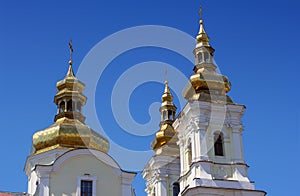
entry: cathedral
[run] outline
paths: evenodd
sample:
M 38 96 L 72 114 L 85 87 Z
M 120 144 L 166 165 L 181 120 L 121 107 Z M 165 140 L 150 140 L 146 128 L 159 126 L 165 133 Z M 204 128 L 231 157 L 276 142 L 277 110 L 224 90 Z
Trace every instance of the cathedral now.
M 242 135 L 244 129 L 241 119 L 245 110 L 245 106 L 235 102 L 227 94 L 231 89 L 231 84 L 228 78 L 216 71 L 217 67 L 214 60 L 215 49 L 210 45 L 210 39 L 204 28 L 204 23 L 201 15 L 199 32 L 196 38 L 196 45 L 193 52 L 195 56 L 195 64 L 189 82 L 183 90 L 183 95 L 187 103 L 181 111 L 177 111 L 170 88 L 171 84 L 166 81 L 164 90 L 161 99 L 162 103 L 160 108 L 161 122 L 150 147 L 155 153 L 145 165 L 142 175 L 146 182 L 146 192 L 148 196 L 243 196 L 265 196 L 266 192 L 255 189 L 254 183 L 248 178 L 248 167 L 244 158 Z M 135 194 L 132 183 L 137 173 L 123 170 L 119 165 L 109 154 L 109 141 L 87 125 L 82 110 L 87 100 L 84 94 L 85 85 L 75 76 L 72 66 L 72 55 L 66 76 L 56 84 L 57 92 L 53 99 L 57 107 L 57 112 L 54 118 L 54 124 L 35 133 L 32 138 L 32 147 L 31 154 L 27 157 L 24 169 L 28 179 L 28 189 L 26 195 L 39 196 L 60 196 L 64 195 L 81 196 L 134 196 Z M 70 48 L 72 54 L 72 44 Z

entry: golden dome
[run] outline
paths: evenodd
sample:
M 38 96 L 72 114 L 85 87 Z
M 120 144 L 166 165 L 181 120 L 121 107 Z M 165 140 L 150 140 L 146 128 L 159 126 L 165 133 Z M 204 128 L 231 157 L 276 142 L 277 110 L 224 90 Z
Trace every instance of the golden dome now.
M 171 140 L 175 135 L 176 133 L 172 125 L 167 124 L 163 124 L 160 129 L 155 135 L 155 140 L 152 142 L 151 147 L 154 150 L 160 147 L 161 147 L 171 141 Z
M 209 37 L 206 32 L 204 28 L 203 22 L 204 23 L 202 19 L 200 21 L 200 27 L 197 37 L 196 36 L 197 43 L 201 43 L 206 46 L 209 46 L 209 41 L 210 41 Z
M 53 149 L 60 148 L 76 149 L 77 148 L 89 148 L 98 150 L 107 153 L 109 149 L 109 144 L 108 140 L 103 137 L 96 132 L 85 124 L 75 119 L 70 119 L 65 117 L 58 120 L 51 126 L 43 130 L 36 132 L 33 136 L 33 145 L 34 153 L 36 154 L 48 151 Z
M 72 59 L 69 63 L 69 68 L 65 78 L 60 81 L 56 83 L 57 92 L 54 98 L 54 102 L 57 106 L 57 113 L 54 118 L 55 123 L 49 127 L 43 130 L 36 132 L 33 136 L 33 152 L 34 154 L 45 152 L 53 149 L 60 148 L 76 149 L 77 148 L 90 148 L 98 150 L 107 153 L 109 149 L 109 141 L 89 127 L 84 123 L 85 119 L 82 113 L 82 108 L 86 103 L 87 98 L 83 94 L 84 89 L 85 85 L 75 77 L 72 67 Z M 73 49 L 71 48 L 71 53 L 72 55 Z M 72 47 L 71 43 L 70 47 Z

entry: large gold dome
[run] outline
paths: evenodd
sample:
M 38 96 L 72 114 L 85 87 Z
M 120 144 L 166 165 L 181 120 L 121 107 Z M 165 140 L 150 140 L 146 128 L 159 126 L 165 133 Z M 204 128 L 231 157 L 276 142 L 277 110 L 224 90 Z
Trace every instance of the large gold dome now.
M 107 153 L 109 149 L 109 144 L 108 140 L 103 137 L 96 132 L 88 126 L 78 120 L 74 119 L 69 119 L 64 117 L 58 120 L 51 126 L 43 130 L 36 132 L 33 136 L 33 149 L 36 154 L 51 150 L 57 148 L 66 148 L 70 149 L 79 148 L 90 148 L 98 150 Z

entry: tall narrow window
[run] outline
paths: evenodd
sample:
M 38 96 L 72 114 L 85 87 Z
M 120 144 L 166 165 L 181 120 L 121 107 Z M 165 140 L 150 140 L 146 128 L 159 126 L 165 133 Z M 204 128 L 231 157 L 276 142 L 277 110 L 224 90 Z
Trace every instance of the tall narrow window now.
M 173 114 L 172 110 L 168 110 L 168 120 L 173 120 Z
M 202 63 L 203 62 L 203 58 L 202 53 L 198 53 L 198 63 Z
M 167 120 L 167 111 L 163 111 L 163 121 L 166 120 Z
M 176 183 L 173 183 L 173 196 L 178 196 L 180 191 L 180 187 L 178 182 L 174 182 Z
M 224 156 L 224 138 L 222 133 L 218 133 L 220 134 L 215 134 L 214 139 L 214 146 L 215 156 Z
M 61 103 L 60 101 L 59 108 L 60 113 L 63 112 L 65 112 L 65 103 L 63 100 Z
M 81 183 L 80 196 L 92 196 L 93 194 L 93 182 L 88 180 L 81 180 Z
M 208 52 L 204 52 L 204 62 L 209 62 L 209 53 Z
M 192 150 L 191 143 L 189 143 L 187 151 L 187 155 L 188 163 L 189 167 L 192 163 Z
M 67 112 L 69 112 L 73 110 L 73 104 L 72 100 L 69 100 L 67 103 Z

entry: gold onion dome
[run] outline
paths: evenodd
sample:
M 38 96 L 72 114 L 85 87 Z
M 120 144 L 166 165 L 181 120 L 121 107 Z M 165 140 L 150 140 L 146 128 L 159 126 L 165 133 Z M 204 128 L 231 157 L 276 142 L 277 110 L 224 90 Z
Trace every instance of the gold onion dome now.
M 191 100 L 195 100 L 211 102 L 223 102 L 234 103 L 231 99 L 227 94 L 231 88 L 231 84 L 227 77 L 216 72 L 217 66 L 216 66 L 213 58 L 215 49 L 209 43 L 210 39 L 204 28 L 204 23 L 202 19 L 202 7 L 200 10 L 200 27 L 198 35 L 196 37 L 197 44 L 194 50 L 195 60 L 194 74 L 190 78 L 190 85 L 187 86 L 183 94 L 186 99 Z
M 70 60 L 69 64 L 69 68 L 67 74 L 64 79 L 56 83 L 57 92 L 54 98 L 54 102 L 57 106 L 58 109 L 57 114 L 54 119 L 55 123 L 49 127 L 43 130 L 36 132 L 33 136 L 33 153 L 37 154 L 58 148 L 76 149 L 81 148 L 90 148 L 98 150 L 107 153 L 109 149 L 109 144 L 108 140 L 100 135 L 95 131 L 89 127 L 84 123 L 85 118 L 82 114 L 82 106 L 85 105 L 87 98 L 81 93 L 84 91 L 85 85 L 75 77 L 72 67 L 72 61 Z
M 151 147 L 154 151 L 155 150 L 163 146 L 168 143 L 168 144 L 172 144 L 175 142 L 171 139 L 173 139 L 176 133 L 172 125 L 175 119 L 176 109 L 177 109 L 175 105 L 173 103 L 173 97 L 170 91 L 167 80 L 165 83 L 165 89 L 161 99 L 162 99 L 162 103 L 160 109 L 161 116 L 160 129 L 156 132 L 154 141 L 152 142 Z

